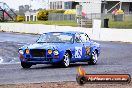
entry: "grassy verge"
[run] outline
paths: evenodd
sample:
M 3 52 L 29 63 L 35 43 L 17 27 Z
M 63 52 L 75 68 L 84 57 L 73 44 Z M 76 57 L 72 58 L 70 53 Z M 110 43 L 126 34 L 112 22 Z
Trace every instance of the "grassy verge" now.
M 33 21 L 29 22 L 25 22 L 23 23 L 32 24 L 39 24 L 52 25 L 65 26 L 71 26 L 76 27 L 77 25 L 78 24 L 74 21 L 38 21 L 34 22 Z
M 109 23 L 109 27 L 112 28 L 123 28 L 132 29 L 132 21 L 128 21 L 118 22 L 110 21 Z
M 52 25 L 65 26 L 69 26 L 76 27 L 79 25 L 74 21 L 69 21 L 63 20 L 65 21 L 37 21 L 33 22 L 35 21 L 26 22 L 22 22 L 23 23 L 30 24 L 39 24 Z M 116 22 L 112 20 L 110 20 L 109 23 L 109 28 L 119 28 L 132 29 L 132 20 L 126 21 L 127 20 L 120 22 Z M 13 22 L 8 22 L 9 23 L 15 23 Z M 21 23 L 21 22 L 14 22 L 17 23 Z M 7 23 L 7 22 L 6 22 L 6 23 Z
M 77 27 L 78 24 L 74 21 L 38 21 L 34 22 L 32 21 L 30 22 L 25 22 L 23 23 L 32 24 L 39 24 L 52 25 L 65 26 L 70 26 Z M 132 29 L 132 21 L 127 21 L 119 22 L 111 21 L 110 19 L 109 23 L 109 27 L 112 28 L 121 28 Z

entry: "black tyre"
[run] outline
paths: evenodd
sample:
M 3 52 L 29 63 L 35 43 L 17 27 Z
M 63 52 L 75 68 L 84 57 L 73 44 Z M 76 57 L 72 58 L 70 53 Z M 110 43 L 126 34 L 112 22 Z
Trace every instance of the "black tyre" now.
M 66 54 L 64 55 L 62 63 L 63 67 L 69 67 L 70 63 L 70 58 L 68 53 L 64 53 Z
M 23 63 L 22 61 L 21 66 L 24 68 L 30 68 L 32 65 L 31 64 Z
M 89 62 L 88 60 L 88 64 L 93 65 L 97 64 L 98 56 L 96 51 L 95 50 L 92 54 L 92 56 L 90 60 Z

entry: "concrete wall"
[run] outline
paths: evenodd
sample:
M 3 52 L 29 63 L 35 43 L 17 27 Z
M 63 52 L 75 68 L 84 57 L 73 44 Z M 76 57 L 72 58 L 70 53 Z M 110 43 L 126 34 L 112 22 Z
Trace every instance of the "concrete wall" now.
M 28 33 L 33 33 L 37 34 L 35 33 L 41 34 L 45 32 L 58 31 L 79 31 L 86 32 L 90 37 L 92 39 L 104 41 L 117 41 L 128 42 L 132 42 L 132 29 L 113 29 L 107 28 L 109 29 L 102 28 L 96 29 L 98 31 L 94 31 L 96 30 L 91 28 L 83 28 L 77 27 L 61 26 L 50 25 L 36 24 L 30 24 L 14 23 L 0 23 L 0 31 L 4 30 L 2 31 L 13 32 Z
M 16 23 L 0 23 L 0 31 L 13 32 L 28 33 L 42 34 L 42 33 L 46 32 L 59 31 L 57 32 L 62 31 L 83 31 L 83 32 L 87 31 L 87 33 L 92 32 L 92 29 L 89 29 L 78 27 L 62 26 L 50 25 L 36 24 L 30 24 Z M 91 33 L 90 34 L 91 36 Z

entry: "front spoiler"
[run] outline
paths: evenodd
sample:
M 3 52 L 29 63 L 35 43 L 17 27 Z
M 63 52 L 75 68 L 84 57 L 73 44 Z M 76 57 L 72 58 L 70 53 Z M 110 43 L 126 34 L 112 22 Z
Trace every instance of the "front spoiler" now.
M 25 59 L 21 59 L 20 58 L 21 62 L 33 64 L 51 64 L 58 63 L 62 61 L 62 59 L 58 58 L 54 59 L 56 58 L 52 58 L 51 60 L 44 60 L 38 59 L 34 60 L 36 59 L 32 60 Z
M 34 64 L 53 64 L 53 62 L 45 61 L 28 61 L 25 63 Z

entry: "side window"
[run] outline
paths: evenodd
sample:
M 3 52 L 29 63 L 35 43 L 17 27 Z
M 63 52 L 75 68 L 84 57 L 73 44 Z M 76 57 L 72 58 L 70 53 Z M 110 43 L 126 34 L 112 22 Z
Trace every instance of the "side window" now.
M 87 34 L 80 34 L 81 37 L 80 38 L 83 43 L 85 43 L 89 41 L 89 38 Z
M 80 35 L 78 34 L 76 34 L 75 37 L 75 42 L 77 43 L 81 43 Z

